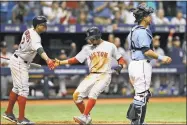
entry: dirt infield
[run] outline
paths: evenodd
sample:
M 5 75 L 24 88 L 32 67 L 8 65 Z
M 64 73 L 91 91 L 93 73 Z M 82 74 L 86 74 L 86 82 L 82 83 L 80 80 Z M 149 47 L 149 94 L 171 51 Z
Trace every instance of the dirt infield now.
M 51 105 L 68 104 L 73 104 L 73 101 L 71 100 L 29 100 L 27 103 L 27 105 Z M 186 98 L 184 97 L 171 97 L 167 98 L 161 97 L 163 98 L 152 98 L 150 99 L 150 103 L 158 103 L 163 102 L 161 103 L 174 102 L 186 102 Z M 126 98 L 122 99 L 98 99 L 97 104 L 112 104 L 110 103 L 115 102 L 115 104 L 124 104 L 131 103 L 132 101 L 132 99 L 128 98 L 129 99 Z M 75 124 L 75 122 L 73 121 L 45 121 L 43 122 L 39 122 L 35 123 L 40 125 L 43 124 Z M 93 122 L 93 124 L 130 124 L 127 122 L 113 122 L 99 121 L 95 121 L 97 122 Z M 186 124 L 185 122 L 183 123 L 179 123 L 163 122 L 152 122 L 148 124 L 178 124 Z M 8 102 L 9 101 L 1 101 L 1 107 L 6 107 Z M 9 122 L 4 122 L 0 124 L 12 124 Z

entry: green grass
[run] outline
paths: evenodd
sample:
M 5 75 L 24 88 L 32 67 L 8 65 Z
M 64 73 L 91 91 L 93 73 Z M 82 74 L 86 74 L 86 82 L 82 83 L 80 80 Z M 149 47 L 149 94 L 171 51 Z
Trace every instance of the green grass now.
M 26 116 L 30 119 L 36 122 L 49 121 L 72 121 L 72 117 L 80 114 L 78 110 L 75 105 L 46 105 L 42 106 L 40 105 L 36 106 L 28 105 L 26 109 Z M 146 118 L 146 122 L 186 122 L 186 103 L 149 103 L 148 106 L 147 114 Z M 92 112 L 91 111 L 92 119 L 95 121 L 100 121 L 115 122 L 113 121 L 122 122 L 129 122 L 126 118 L 126 113 L 129 105 L 127 104 L 99 104 L 94 107 L 94 108 Z M 15 111 L 16 116 L 18 113 L 18 108 L 16 104 Z M 5 108 L 1 108 L 1 115 L 5 110 Z M 4 121 L 4 119 L 1 120 Z

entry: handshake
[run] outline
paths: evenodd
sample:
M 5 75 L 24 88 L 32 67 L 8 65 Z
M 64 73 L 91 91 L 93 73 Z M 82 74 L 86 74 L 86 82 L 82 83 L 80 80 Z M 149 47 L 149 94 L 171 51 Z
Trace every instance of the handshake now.
M 60 60 L 56 59 L 57 58 L 53 59 L 48 58 L 46 61 L 47 64 L 49 69 L 52 70 L 56 68 L 56 67 L 60 65 Z

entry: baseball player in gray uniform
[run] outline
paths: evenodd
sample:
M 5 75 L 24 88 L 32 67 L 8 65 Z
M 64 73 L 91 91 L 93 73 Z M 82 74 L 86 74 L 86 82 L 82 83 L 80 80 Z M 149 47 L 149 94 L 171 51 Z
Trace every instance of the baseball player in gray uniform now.
M 47 64 L 50 69 L 54 69 L 55 68 L 54 63 L 54 61 L 49 58 L 45 52 L 41 44 L 41 38 L 39 34 L 46 31 L 47 29 L 47 24 L 46 26 L 47 19 L 43 16 L 38 16 L 33 19 L 33 28 L 28 29 L 23 33 L 21 41 L 19 45 L 19 47 L 11 57 L 9 66 L 10 68 L 13 81 L 13 88 L 9 96 L 9 103 L 7 109 L 3 115 L 3 119 L 4 118 L 12 122 L 18 123 L 16 124 L 33 124 L 33 122 L 32 122 L 26 118 L 25 117 L 25 109 L 27 97 L 29 93 L 29 81 L 28 83 L 29 78 L 28 69 L 29 71 L 30 64 L 37 53 L 45 60 Z M 16 101 L 17 100 L 18 101 L 19 111 L 19 115 L 18 119 L 16 119 L 13 113 L 13 108 Z
M 126 62 L 118 51 L 115 45 L 109 42 L 105 41 L 101 39 L 101 35 L 102 35 L 98 27 L 92 27 L 87 30 L 86 34 L 87 34 L 86 40 L 90 40 L 92 44 L 85 47 L 79 52 L 76 56 L 66 60 L 56 60 L 56 66 L 69 64 L 73 64 L 82 63 L 86 60 L 89 68 L 90 74 L 85 77 L 83 81 L 79 84 L 78 88 L 75 91 L 73 95 L 73 99 L 77 107 L 80 111 L 82 115 L 73 117 L 74 121 L 82 125 L 83 124 L 90 124 L 92 120 L 90 113 L 92 109 L 95 105 L 98 97 L 105 89 L 110 83 L 111 79 L 111 75 L 112 71 L 111 66 L 112 57 L 113 57 L 118 61 L 118 65 L 115 70 L 119 74 L 121 70 L 121 69 L 126 67 Z M 88 97 L 88 101 L 86 106 L 85 107 L 84 100 L 85 97 Z
M 159 55 L 152 50 L 152 34 L 148 27 L 150 25 L 151 21 L 151 13 L 153 13 L 153 8 L 147 7 L 140 5 L 138 7 L 134 9 L 134 7 L 132 10 L 133 14 L 136 19 L 135 22 L 139 23 L 137 24 L 139 25 L 134 26 L 128 36 L 129 48 L 130 46 L 132 60 L 129 65 L 128 69 L 129 73 L 129 77 L 135 91 L 135 94 L 134 99 L 132 104 L 130 104 L 127 114 L 127 118 L 130 120 L 132 125 L 143 124 L 144 124 L 144 121 L 146 113 L 146 109 L 147 103 L 151 94 L 149 90 L 151 81 L 152 69 L 150 62 L 151 59 L 157 59 L 162 61 L 163 63 L 168 64 L 172 61 L 170 57 L 166 56 Z

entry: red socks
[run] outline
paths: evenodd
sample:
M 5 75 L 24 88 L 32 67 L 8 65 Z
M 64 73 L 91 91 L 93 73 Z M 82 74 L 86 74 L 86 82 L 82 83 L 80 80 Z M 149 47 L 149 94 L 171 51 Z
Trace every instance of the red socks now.
M 22 96 L 18 96 L 17 94 L 12 91 L 11 90 L 9 97 L 9 102 L 8 107 L 5 113 L 8 114 L 12 114 L 13 112 L 13 108 L 16 101 L 17 100 L 18 100 L 19 110 L 19 118 L 17 119 L 21 120 L 25 119 L 24 118 L 25 107 L 27 98 Z
M 94 106 L 96 102 L 96 100 L 94 99 L 89 98 L 88 102 L 87 103 L 86 109 L 85 109 L 83 114 L 86 115 L 88 115 Z
M 85 109 L 85 105 L 83 101 L 79 103 L 75 103 L 78 108 L 82 114 L 83 114 L 83 113 Z
M 25 111 L 25 107 L 27 98 L 22 96 L 18 96 L 18 100 L 19 110 L 19 118 L 17 119 L 22 120 L 23 120 L 25 115 L 24 116 Z
M 7 109 L 5 113 L 8 114 L 12 114 L 13 112 L 13 108 L 18 96 L 17 94 L 12 91 L 11 91 L 9 95 L 9 103 Z

